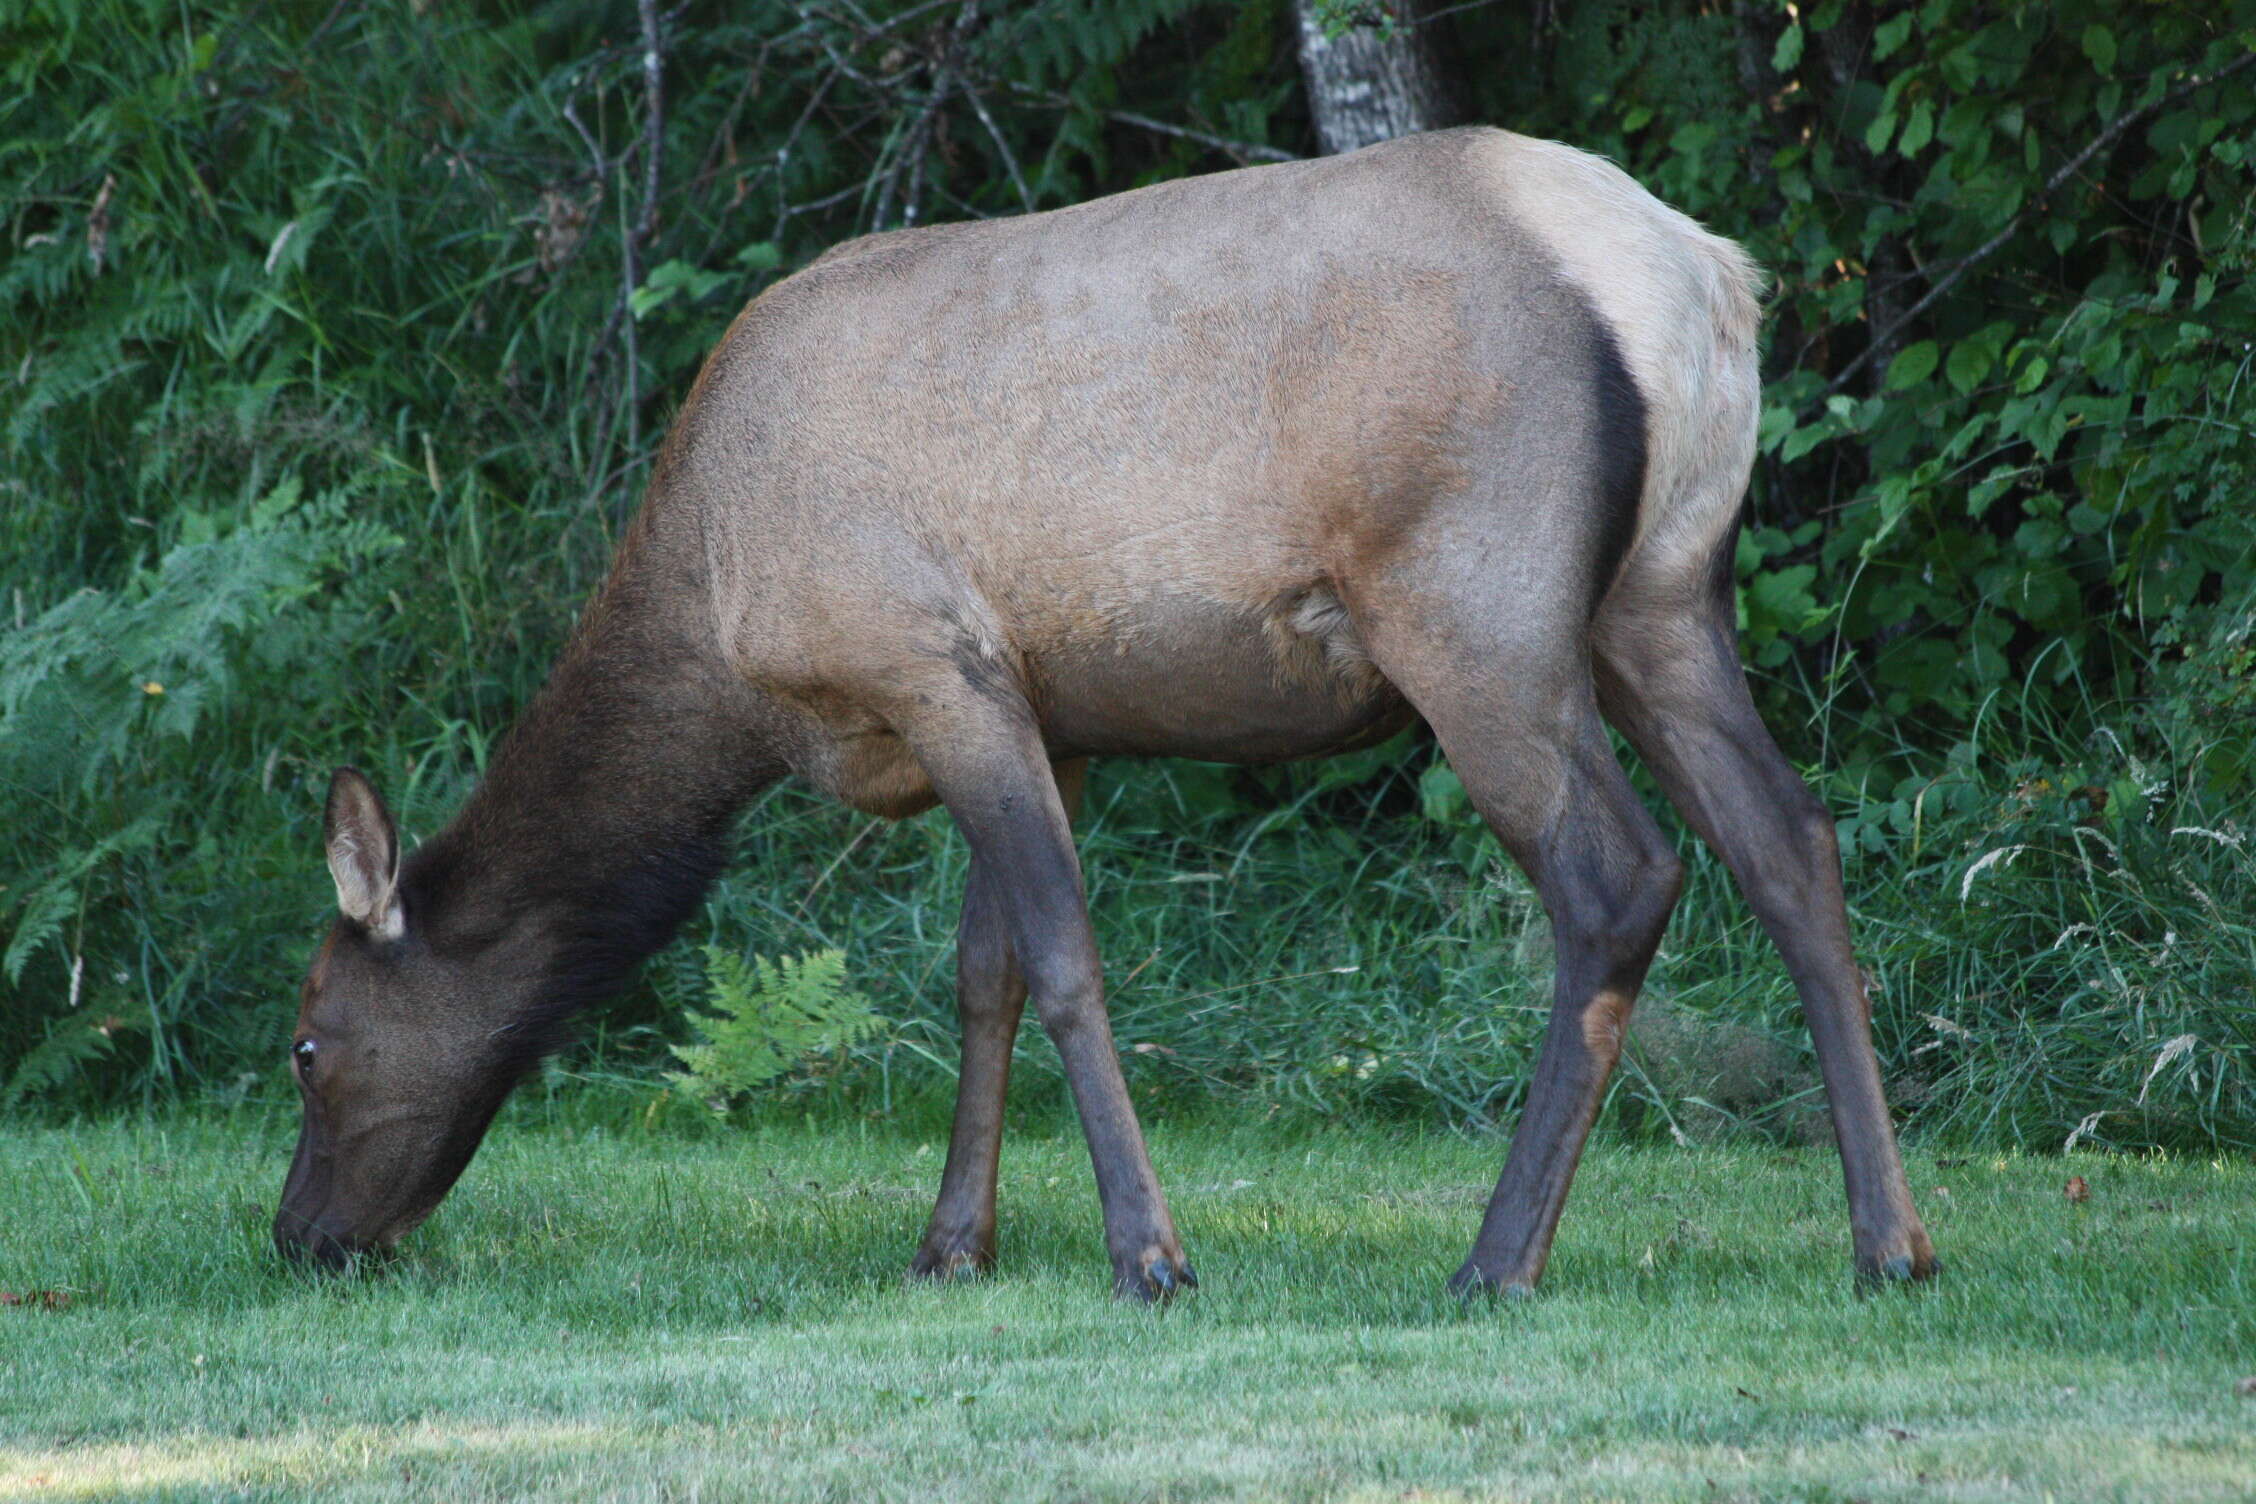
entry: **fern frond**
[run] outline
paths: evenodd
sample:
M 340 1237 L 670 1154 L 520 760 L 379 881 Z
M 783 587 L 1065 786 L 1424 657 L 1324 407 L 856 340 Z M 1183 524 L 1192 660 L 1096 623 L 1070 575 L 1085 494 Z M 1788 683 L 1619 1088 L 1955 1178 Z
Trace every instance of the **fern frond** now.
M 668 1081 L 722 1115 L 733 1100 L 783 1076 L 811 1056 L 849 1045 L 875 1032 L 883 1023 L 866 997 L 846 986 L 844 952 L 832 949 L 797 958 L 742 958 L 717 946 L 707 946 L 706 973 L 714 1012 L 688 1015 L 702 1042 L 671 1047 L 688 1070 L 668 1074 Z
M 54 1022 L 44 1040 L 19 1059 L 4 1088 L 0 1088 L 0 1111 L 6 1111 L 32 1096 L 53 1089 L 67 1082 L 84 1062 L 108 1053 L 118 1035 L 148 1027 L 146 1017 L 122 1017 L 98 1004 L 80 1010 Z
M 103 861 L 125 850 L 149 844 L 157 833 L 156 821 L 144 818 L 108 835 L 84 851 L 71 853 L 50 868 L 50 874 L 33 888 L 21 906 L 21 913 L 0 966 L 10 986 L 17 984 L 31 955 L 58 932 L 78 905 L 83 878 Z

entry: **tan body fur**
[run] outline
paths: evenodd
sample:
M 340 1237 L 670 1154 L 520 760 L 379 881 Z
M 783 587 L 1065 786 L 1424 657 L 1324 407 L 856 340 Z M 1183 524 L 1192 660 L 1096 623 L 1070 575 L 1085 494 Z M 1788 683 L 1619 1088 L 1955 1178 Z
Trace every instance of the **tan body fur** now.
M 1696 575 L 1733 523 L 1753 437 L 1751 272 L 1736 252 L 1663 207 L 1598 158 L 1497 132 L 1461 132 L 1354 156 L 1174 182 L 1053 214 L 892 234 L 842 246 L 748 307 L 710 361 L 675 437 L 655 521 L 702 535 L 719 638 L 746 677 L 806 714 L 793 768 L 858 808 L 905 814 L 936 797 L 895 733 L 933 677 L 947 693 L 967 655 L 1026 691 L 1059 755 L 1168 754 L 1236 760 L 1314 756 L 1399 724 L 1408 708 L 1369 667 L 1351 615 L 1356 593 L 1392 556 L 1459 527 L 1453 508 L 1529 541 L 1586 533 L 1588 497 L 1560 491 L 1497 492 L 1467 456 L 1516 416 L 1545 373 L 1509 310 L 1568 274 L 1512 183 L 1530 170 L 1589 178 L 1673 315 L 1669 338 L 1624 342 L 1655 371 L 1665 427 L 1698 435 L 1640 519 Z

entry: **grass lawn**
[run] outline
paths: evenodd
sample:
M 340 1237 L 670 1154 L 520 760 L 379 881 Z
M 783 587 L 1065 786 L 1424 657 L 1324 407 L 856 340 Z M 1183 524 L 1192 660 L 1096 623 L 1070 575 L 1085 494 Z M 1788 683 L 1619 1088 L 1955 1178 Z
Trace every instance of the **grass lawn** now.
M 1085 1154 L 1071 1131 L 1019 1133 L 1005 1152 L 1004 1272 L 985 1282 L 926 1289 L 900 1279 L 937 1177 L 941 1145 L 887 1131 L 771 1129 L 695 1141 L 504 1122 L 456 1194 L 388 1271 L 324 1282 L 276 1268 L 263 1244 L 294 1124 L 250 1115 L 0 1133 L 0 1289 L 68 1291 L 68 1305 L 0 1307 L 0 1499 L 1185 1499 L 1189 1498 L 2143 1500 L 2256 1498 L 2256 1400 L 2235 1390 L 2256 1365 L 2256 1170 L 2245 1164 L 1913 1154 L 1914 1179 L 1948 1268 L 1930 1293 L 1853 1298 L 1836 1163 L 1822 1151 L 1595 1149 L 1576 1187 L 1544 1292 L 1528 1303 L 1456 1305 L 1440 1287 L 1469 1242 L 1500 1148 L 1443 1136 L 1161 1128 L 1153 1147 L 1206 1289 L 1163 1313 L 1111 1302 Z M 2062 1194 L 2069 1174 L 2089 1179 L 2082 1205 Z

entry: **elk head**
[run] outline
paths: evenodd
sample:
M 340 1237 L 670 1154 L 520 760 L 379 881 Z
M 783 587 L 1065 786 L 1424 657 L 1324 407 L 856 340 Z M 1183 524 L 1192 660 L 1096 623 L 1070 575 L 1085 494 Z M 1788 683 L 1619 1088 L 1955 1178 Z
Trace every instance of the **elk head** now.
M 430 883 L 403 882 L 398 830 L 377 791 L 359 772 L 345 767 L 333 776 L 325 814 L 325 851 L 340 909 L 305 978 L 289 1061 L 302 1098 L 301 1132 L 273 1227 L 281 1253 L 336 1267 L 357 1253 L 387 1249 L 434 1209 L 469 1162 L 499 1105 L 537 1052 L 516 1036 L 546 973 L 539 943 L 523 927 L 473 936 L 442 934 Z

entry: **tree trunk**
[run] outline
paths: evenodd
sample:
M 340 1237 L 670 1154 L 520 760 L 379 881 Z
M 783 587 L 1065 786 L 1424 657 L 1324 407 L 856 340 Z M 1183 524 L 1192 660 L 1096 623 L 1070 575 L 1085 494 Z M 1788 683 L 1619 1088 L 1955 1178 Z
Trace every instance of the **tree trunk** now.
M 1295 0 L 1300 58 L 1311 111 L 1324 152 L 1343 153 L 1398 136 L 1461 123 L 1457 97 L 1432 24 L 1424 24 L 1431 0 L 1379 0 L 1375 4 L 1342 5 L 1340 0 Z M 1345 9 L 1354 19 L 1337 37 L 1326 36 L 1326 17 L 1337 17 Z

